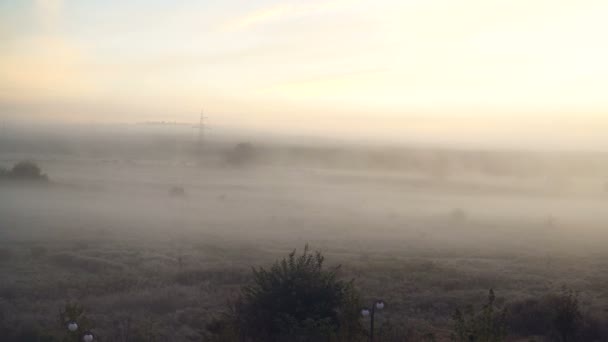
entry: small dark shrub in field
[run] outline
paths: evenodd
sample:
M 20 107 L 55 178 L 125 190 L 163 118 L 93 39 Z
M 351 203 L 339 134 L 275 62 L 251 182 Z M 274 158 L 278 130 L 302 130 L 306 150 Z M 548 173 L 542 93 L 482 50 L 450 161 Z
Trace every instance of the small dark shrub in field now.
M 226 160 L 229 164 L 237 166 L 242 166 L 251 162 L 252 162 L 255 157 L 255 150 L 254 146 L 250 143 L 239 143 L 231 150 L 227 152 L 226 156 Z
M 578 296 L 569 290 L 565 290 L 560 294 L 551 294 L 538 298 L 528 299 L 509 305 L 508 324 L 511 333 L 521 336 L 530 336 L 534 335 L 545 336 L 555 341 L 565 342 L 574 341 L 608 341 L 608 333 L 607 322 L 603 322 L 598 318 L 582 313 L 579 307 Z
M 169 195 L 172 197 L 184 197 L 186 196 L 186 192 L 184 188 L 180 186 L 172 186 L 169 190 Z
M 461 223 L 467 221 L 468 217 L 466 211 L 460 208 L 456 208 L 450 213 L 450 217 L 454 222 Z
M 250 341 L 303 341 L 356 340 L 362 336 L 362 329 L 359 318 L 360 300 L 351 282 L 345 282 L 337 279 L 337 268 L 329 270 L 323 268 L 324 258 L 319 252 L 312 254 L 306 247 L 302 255 L 297 256 L 295 251 L 269 269 L 260 268 L 253 271 L 253 284 L 243 288 L 241 296 L 233 306 L 232 311 L 221 320 L 216 321 L 208 327 L 216 336 L 237 335 L 242 339 Z
M 511 304 L 508 308 L 508 324 L 510 332 L 523 336 L 544 335 L 550 331 L 551 331 L 553 324 L 552 320 L 553 308 L 551 307 L 551 303 L 544 298 L 531 298 Z
M 488 296 L 488 301 L 479 312 L 475 312 L 473 307 L 469 306 L 463 310 L 457 309 L 453 316 L 454 324 L 454 330 L 452 336 L 452 341 L 465 342 L 496 342 L 503 341 L 507 335 L 506 326 L 506 310 L 500 310 L 496 307 L 494 291 L 491 289 Z
M 14 179 L 17 180 L 44 181 L 48 180 L 48 177 L 42 173 L 41 168 L 35 163 L 31 161 L 22 161 L 17 163 L 9 170 L 4 169 L 0 171 L 0 175 L 4 178 Z

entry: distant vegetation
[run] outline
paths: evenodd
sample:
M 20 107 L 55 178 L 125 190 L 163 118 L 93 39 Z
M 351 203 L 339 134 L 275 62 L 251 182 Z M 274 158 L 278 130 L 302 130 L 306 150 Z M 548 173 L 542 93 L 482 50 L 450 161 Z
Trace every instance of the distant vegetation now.
M 169 195 L 173 197 L 184 197 L 186 196 L 186 192 L 183 186 L 172 186 L 169 190 Z
M 47 175 L 43 174 L 41 169 L 35 162 L 29 161 L 22 161 L 17 163 L 10 169 L 0 168 L 0 179 L 18 180 L 31 181 L 48 181 Z
M 254 160 L 256 152 L 255 147 L 250 143 L 246 142 L 242 142 L 237 144 L 234 148 L 228 151 L 225 156 L 225 159 L 228 164 L 236 166 L 243 166 L 250 163 Z
M 451 219 L 456 223 L 463 223 L 466 221 L 467 221 L 468 216 L 466 211 L 465 210 L 460 208 L 456 208 L 455 210 L 454 208 L 450 214 Z

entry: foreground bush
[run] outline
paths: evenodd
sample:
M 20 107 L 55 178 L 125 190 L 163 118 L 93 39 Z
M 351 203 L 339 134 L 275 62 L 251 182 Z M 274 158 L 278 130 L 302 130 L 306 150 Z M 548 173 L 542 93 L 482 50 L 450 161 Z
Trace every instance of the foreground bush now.
M 564 342 L 573 341 L 608 341 L 608 322 L 582 312 L 579 305 L 578 296 L 570 290 L 565 289 L 559 294 L 549 294 L 539 298 L 532 298 L 516 302 L 509 306 L 508 323 L 510 332 L 519 336 L 544 336 L 553 341 L 560 341 Z
M 327 270 L 323 268 L 324 258 L 319 252 L 310 253 L 307 246 L 301 255 L 297 256 L 295 250 L 281 261 L 276 263 L 268 270 L 261 268 L 253 270 L 253 284 L 242 289 L 241 295 L 234 304 L 231 311 L 225 317 L 210 324 L 208 328 L 214 334 L 216 339 L 224 341 L 237 339 L 243 341 L 328 341 L 333 340 L 354 341 L 362 337 L 362 330 L 359 320 L 360 300 L 352 284 L 337 279 L 337 268 Z
M 457 309 L 453 317 L 454 323 L 454 332 L 451 340 L 461 342 L 496 342 L 503 341 L 507 335 L 505 319 L 507 311 L 498 309 L 495 304 L 495 296 L 494 291 L 490 289 L 488 297 L 488 302 L 483 307 L 481 311 L 476 312 L 472 306 L 469 306 L 463 310 Z

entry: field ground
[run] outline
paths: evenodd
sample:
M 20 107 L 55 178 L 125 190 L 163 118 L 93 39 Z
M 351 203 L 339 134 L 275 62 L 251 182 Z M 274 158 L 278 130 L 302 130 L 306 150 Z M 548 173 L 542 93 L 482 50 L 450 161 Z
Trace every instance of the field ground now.
M 604 317 L 608 308 L 607 210 L 605 193 L 596 190 L 571 192 L 552 191 L 543 180 L 481 177 L 446 177 L 440 179 L 396 172 L 262 166 L 240 169 L 199 165 L 195 163 L 76 159 L 39 161 L 53 183 L 46 185 L 0 184 L 0 312 L 5 330 L 49 329 L 57 325 L 57 312 L 68 300 L 82 303 L 95 324 L 97 335 L 104 341 L 119 341 L 129 334 L 142 333 L 154 340 L 180 341 L 201 340 L 208 320 L 226 310 L 227 303 L 250 278 L 251 266 L 266 266 L 295 248 L 302 249 L 306 243 L 324 253 L 330 265 L 342 265 L 341 276 L 353 280 L 367 301 L 381 297 L 389 304 L 380 317 L 382 327 L 387 321 L 421 333 L 432 332 L 440 339 L 447 337 L 454 309 L 467 304 L 483 304 L 489 288 L 493 288 L 501 305 L 558 291 L 564 286 L 579 292 L 583 310 Z M 581 179 L 579 189 L 601 189 L 602 179 Z M 185 196 L 169 196 L 171 186 L 183 186 Z

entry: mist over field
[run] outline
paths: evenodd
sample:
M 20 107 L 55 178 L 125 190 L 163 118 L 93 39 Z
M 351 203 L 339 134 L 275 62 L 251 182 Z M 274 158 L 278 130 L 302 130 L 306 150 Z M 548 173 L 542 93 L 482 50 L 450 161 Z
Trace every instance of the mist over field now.
M 329 0 L 117 1 L 1 0 L 0 5 L 0 342 L 533 342 L 608 342 L 608 96 L 608 48 L 608 1 L 489 0 Z
M 606 305 L 606 245 L 607 155 L 601 152 L 485 150 L 330 143 L 304 144 L 300 141 L 245 140 L 237 135 L 199 141 L 190 128 L 169 128 L 120 129 L 92 136 L 64 132 L 60 135 L 6 135 L 2 137 L 0 165 L 7 170 L 22 160 L 33 160 L 49 179 L 43 182 L 7 178 L 0 181 L 1 306 L 5 321 L 4 334 L 20 341 L 24 334 L 55 329 L 56 312 L 67 301 L 78 301 L 95 322 L 96 334 L 109 341 L 153 338 L 170 341 L 209 339 L 206 326 L 249 281 L 250 267 L 264 266 L 306 244 L 323 252 L 331 265 L 342 264 L 341 278 L 352 279 L 366 301 L 381 297 L 390 305 L 381 318 L 387 327 L 402 326 L 399 339 L 421 340 L 430 333 L 438 340 L 448 339 L 453 311 L 462 305 L 482 303 L 488 289 L 493 288 L 503 306 L 569 288 L 579 292 L 584 311 L 603 316 Z M 131 337 L 119 337 L 128 330 Z

